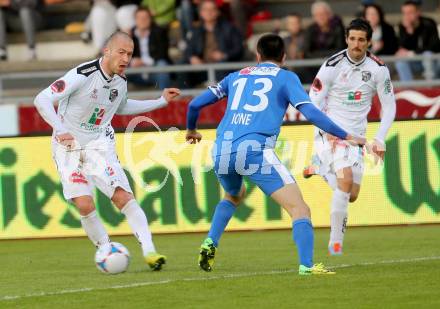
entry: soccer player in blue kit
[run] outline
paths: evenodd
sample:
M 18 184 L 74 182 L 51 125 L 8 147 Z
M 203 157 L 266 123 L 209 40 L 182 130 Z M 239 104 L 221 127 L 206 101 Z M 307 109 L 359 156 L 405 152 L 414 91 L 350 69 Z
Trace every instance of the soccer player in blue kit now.
M 189 105 L 187 117 L 187 129 L 186 140 L 192 144 L 199 142 L 203 136 L 195 129 L 200 109 L 216 102 L 224 97 L 228 97 L 226 112 L 217 129 L 217 135 L 213 151 L 214 170 L 225 192 L 225 196 L 216 207 L 208 237 L 202 243 L 198 262 L 201 269 L 211 272 L 219 240 L 229 221 L 245 195 L 245 188 L 243 184 L 243 176 L 247 177 L 259 187 L 266 195 L 270 196 L 287 211 L 292 219 L 293 239 L 297 247 L 299 259 L 299 275 L 334 274 L 322 264 L 313 264 L 314 233 L 310 217 L 310 209 L 304 201 L 299 188 L 291 174 L 275 155 L 274 148 L 286 110 L 289 104 L 295 107 L 312 123 L 324 131 L 354 144 L 364 145 L 366 139 L 350 135 L 334 123 L 314 106 L 296 74 L 280 68 L 286 58 L 283 40 L 278 35 L 268 34 L 260 38 L 257 44 L 257 65 L 230 74 L 215 86 L 211 86 L 200 95 L 193 99 Z

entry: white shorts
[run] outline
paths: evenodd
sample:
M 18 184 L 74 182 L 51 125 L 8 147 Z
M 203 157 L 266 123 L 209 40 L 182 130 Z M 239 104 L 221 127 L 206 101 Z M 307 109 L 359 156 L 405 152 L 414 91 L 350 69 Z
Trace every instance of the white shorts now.
M 69 150 L 64 146 L 54 141 L 52 144 L 53 158 L 56 164 L 63 188 L 63 195 L 69 202 L 73 198 L 88 195 L 94 197 L 93 191 L 96 186 L 103 194 L 110 198 L 112 197 L 116 188 L 120 187 L 126 191 L 132 193 L 127 177 L 116 155 L 114 143 L 101 143 L 99 149 L 87 149 Z
M 314 145 L 316 154 L 319 159 L 319 173 L 322 177 L 329 173 L 337 174 L 335 173 L 338 171 L 351 166 L 353 174 L 353 182 L 357 184 L 361 184 L 364 170 L 364 150 L 362 146 L 354 146 L 343 140 L 337 138 L 334 144 L 328 141 L 326 134 L 321 131 L 317 130 L 317 134 L 315 136 Z

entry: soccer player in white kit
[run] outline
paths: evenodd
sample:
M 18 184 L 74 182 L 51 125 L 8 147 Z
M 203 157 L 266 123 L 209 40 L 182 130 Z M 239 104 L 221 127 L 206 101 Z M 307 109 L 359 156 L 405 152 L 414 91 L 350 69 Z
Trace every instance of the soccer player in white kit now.
M 128 181 L 115 152 L 114 130 L 110 124 L 114 114 L 138 114 L 166 106 L 168 101 L 180 94 L 180 90 L 174 88 L 164 89 L 160 99 L 142 101 L 127 99 L 127 83 L 124 73 L 130 62 L 133 51 L 133 40 L 124 32 L 115 32 L 108 40 L 103 50 L 104 54 L 102 58 L 82 64 L 69 71 L 62 77 L 36 96 L 34 103 L 42 117 L 53 127 L 52 145 L 53 155 L 62 184 L 64 197 L 75 205 L 79 212 L 82 225 L 89 238 L 96 247 L 109 245 L 110 239 L 96 212 L 93 197 L 93 190 L 95 186 L 113 201 L 114 205 L 126 216 L 129 225 L 141 245 L 146 263 L 154 270 L 160 270 L 166 261 L 166 257 L 156 252 L 146 216 L 134 197 Z M 54 108 L 55 101 L 59 103 L 57 113 Z
M 373 97 L 377 92 L 382 108 L 382 113 L 380 126 L 373 141 L 367 148 L 375 157 L 377 161 L 384 158 L 385 150 L 385 138 L 395 116 L 396 108 L 395 99 L 388 69 L 382 61 L 368 51 L 371 42 L 372 30 L 368 22 L 362 19 L 354 19 L 346 30 L 346 38 L 347 48 L 329 58 L 321 67 L 313 83 L 309 94 L 311 99 L 326 115 L 350 134 L 358 136 L 364 136 L 367 128 L 367 116 L 370 111 Z M 328 248 L 330 255 L 341 255 L 347 220 L 348 203 L 357 200 L 364 168 L 364 148 L 351 145 L 322 131 L 317 130 L 315 136 L 315 155 L 312 161 L 314 165 L 305 169 L 304 174 L 306 178 L 316 173 L 322 176 L 333 190 L 330 219 L 331 225 L 330 238 Z

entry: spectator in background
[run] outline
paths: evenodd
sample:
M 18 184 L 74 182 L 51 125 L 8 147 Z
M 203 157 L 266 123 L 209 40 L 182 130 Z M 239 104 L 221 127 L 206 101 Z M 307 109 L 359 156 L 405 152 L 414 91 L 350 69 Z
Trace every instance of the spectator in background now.
M 339 16 L 334 15 L 331 8 L 327 2 L 323 1 L 317 1 L 312 4 L 311 11 L 314 23 L 306 29 L 304 51 L 305 58 L 324 58 L 333 54 L 340 50 L 345 48 L 346 44 L 345 41 L 344 26 Z
M 94 0 L 90 13 L 85 23 L 86 32 L 91 34 L 92 41 L 95 47 L 100 50 L 103 46 L 107 38 L 118 29 L 127 33 L 135 26 L 134 17 L 134 13 L 138 6 L 140 0 Z
M 255 6 L 256 0 L 215 0 L 221 12 L 223 13 L 231 19 L 236 27 L 240 30 L 241 34 L 245 37 L 247 36 L 248 24 L 248 19 L 254 6 Z
M 332 10 L 328 3 L 324 1 L 315 1 L 311 7 L 311 11 L 314 22 L 305 31 L 304 58 L 325 58 L 337 52 L 346 47 L 345 38 L 345 30 L 342 21 L 338 16 L 334 15 Z M 304 73 L 302 82 L 310 83 L 312 82 L 320 67 L 309 67 L 305 75 Z
M 234 24 L 240 31 L 243 37 L 246 37 L 248 33 L 248 18 L 251 14 L 253 7 L 257 0 L 214 0 L 221 14 L 223 13 L 232 20 Z M 179 18 L 181 29 L 182 38 L 186 41 L 184 45 L 186 48 L 186 43 L 190 38 L 192 34 L 193 24 L 196 17 L 195 8 L 200 4 L 201 0 L 180 0 L 180 7 Z
M 227 61 L 237 61 L 241 59 L 243 52 L 243 38 L 236 28 L 229 22 L 221 18 L 218 8 L 213 0 L 202 0 L 199 6 L 199 13 L 201 20 L 201 25 L 195 28 L 188 47 L 189 62 L 192 64 L 211 63 Z
M 364 14 L 366 6 L 373 4 L 375 4 L 375 0 L 361 0 L 358 9 L 356 10 L 355 17 L 358 18 L 365 18 Z
M 291 13 L 285 18 L 285 22 L 287 33 L 288 31 L 288 36 L 284 38 L 284 44 L 285 44 L 287 60 L 301 59 L 304 58 L 304 31 L 302 27 L 302 18 L 299 14 L 295 13 Z
M 384 17 L 384 13 L 382 9 L 379 5 L 375 4 L 370 4 L 365 6 L 364 14 L 364 18 L 369 22 L 373 30 L 371 52 L 378 55 L 394 55 L 398 48 L 398 41 L 394 30 L 392 26 L 386 22 Z
M 151 14 L 147 8 L 141 7 L 135 11 L 135 26 L 130 33 L 134 43 L 133 56 L 129 67 L 165 66 L 169 64 L 168 50 L 169 46 L 168 39 L 167 30 L 158 26 L 153 22 Z M 167 88 L 170 83 L 170 77 L 169 73 L 154 73 L 152 74 L 142 74 L 128 75 L 128 81 L 142 85 L 157 85 L 161 89 Z
M 285 17 L 285 27 L 287 31 L 287 36 L 283 36 L 287 60 L 295 60 L 304 58 L 304 45 L 305 33 L 302 27 L 302 17 L 297 13 L 292 13 Z M 309 73 L 309 68 L 305 67 L 295 67 L 293 71 L 299 76 L 301 81 L 307 81 L 308 77 L 310 80 L 312 77 Z
M 36 40 L 36 29 L 42 25 L 42 17 L 40 11 L 42 3 L 38 0 L 0 0 L 0 61 L 4 61 L 7 60 L 7 52 L 6 47 L 7 43 L 6 38 L 6 26 L 10 27 L 14 31 L 23 31 L 25 35 L 28 48 L 28 60 L 36 59 L 36 52 L 35 48 Z M 17 20 L 21 20 L 21 23 Z
M 239 31 L 230 23 L 220 17 L 220 13 L 214 0 L 203 0 L 199 6 L 199 12 L 201 24 L 193 29 L 193 33 L 189 41 L 185 56 L 186 62 L 195 65 L 206 63 L 214 63 L 232 61 L 237 61 L 241 59 L 244 51 L 243 38 Z M 191 78 L 185 78 L 186 84 L 195 85 L 207 79 L 205 73 L 193 73 Z
M 168 27 L 170 23 L 176 19 L 176 0 L 141 0 L 141 6 L 147 7 L 151 13 L 155 23 L 160 26 L 166 28 Z
M 416 54 L 433 53 L 440 53 L 440 41 L 436 23 L 432 19 L 421 16 L 420 1 L 408 0 L 401 6 L 402 20 L 399 26 L 399 48 L 396 54 L 396 56 L 408 58 Z M 424 67 L 429 64 L 418 61 L 397 61 L 396 67 L 401 81 L 406 81 L 413 80 L 413 73 L 424 73 Z M 434 73 L 437 70 L 437 77 L 439 74 L 439 66 L 437 62 L 433 62 Z
M 190 38 L 192 34 L 193 24 L 195 17 L 195 11 L 197 6 L 200 2 L 200 0 L 181 0 L 178 14 L 179 22 L 180 22 L 181 36 L 185 43 L 184 47 L 186 48 L 186 43 Z M 184 48 L 181 49 L 184 50 Z
M 113 0 L 113 4 L 115 5 L 116 9 L 116 14 L 115 16 L 117 25 L 119 29 L 124 32 L 129 33 L 135 25 L 135 13 L 139 5 L 140 0 Z

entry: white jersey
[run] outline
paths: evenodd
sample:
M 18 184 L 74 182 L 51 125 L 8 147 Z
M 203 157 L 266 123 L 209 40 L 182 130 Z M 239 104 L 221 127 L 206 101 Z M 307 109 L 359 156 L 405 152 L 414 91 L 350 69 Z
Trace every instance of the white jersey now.
M 131 115 L 147 112 L 166 106 L 167 102 L 164 97 L 154 100 L 137 100 L 127 99 L 127 85 L 125 77 L 115 75 L 111 78 L 102 70 L 100 58 L 80 65 L 69 71 L 61 78 L 39 93 L 35 99 L 34 103 L 41 115 L 54 129 L 54 136 L 69 133 L 73 136 L 76 142 L 72 148 L 60 143 L 56 138 L 52 138 L 52 151 L 63 186 L 63 192 L 66 199 L 87 195 L 93 196 L 93 188 L 97 187 L 107 196 L 111 198 L 116 188 L 121 187 L 128 192 L 132 192 L 127 178 L 115 152 L 114 131 L 111 125 L 111 121 L 115 113 L 126 115 Z M 58 110 L 56 113 L 53 104 L 58 101 Z
M 380 59 L 368 52 L 363 60 L 356 63 L 349 58 L 347 50 L 343 50 L 329 58 L 321 67 L 313 83 L 309 94 L 312 101 L 337 124 L 351 134 L 361 136 L 365 136 L 367 125 L 367 116 L 371 108 L 373 96 L 377 93 L 383 108 L 389 110 L 389 116 L 383 130 L 379 131 L 377 138 L 382 141 L 385 139 L 386 132 L 394 119 L 395 109 L 395 101 L 393 89 L 388 69 Z
M 150 111 L 167 105 L 167 101 L 162 97 L 156 100 L 135 100 L 127 99 L 127 83 L 125 78 L 116 74 L 112 77 L 107 76 L 100 66 L 101 58 L 82 64 L 69 71 L 61 78 L 56 81 L 50 86 L 39 93 L 34 102 L 41 115 L 54 129 L 54 135 L 70 132 L 82 148 L 98 148 L 99 142 L 104 141 L 106 136 L 113 140 L 114 131 L 111 125 L 111 121 L 115 113 L 120 114 L 137 114 Z M 55 114 L 53 103 L 58 101 L 58 110 Z
M 79 65 L 68 72 L 42 92 L 50 96 L 52 101 L 58 101 L 58 109 L 57 113 L 66 131 L 72 134 L 81 145 L 85 145 L 91 141 L 97 139 L 107 132 L 108 134 L 113 132 L 110 122 L 116 112 L 120 106 L 126 103 L 127 99 L 127 84 L 126 79 L 118 75 L 111 78 L 106 75 L 101 68 L 99 59 Z

